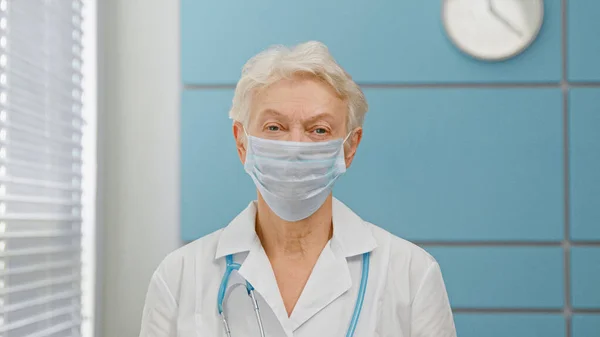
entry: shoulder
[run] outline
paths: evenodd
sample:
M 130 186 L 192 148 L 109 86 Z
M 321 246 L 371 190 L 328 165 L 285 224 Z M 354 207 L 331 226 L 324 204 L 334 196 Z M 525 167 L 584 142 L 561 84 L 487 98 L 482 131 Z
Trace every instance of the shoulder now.
M 186 261 L 199 255 L 203 256 L 214 255 L 216 251 L 216 247 L 221 233 L 224 229 L 220 229 L 216 231 L 193 241 L 177 249 L 166 256 L 161 263 L 159 267 L 173 269 L 181 266 Z
M 373 234 L 378 243 L 378 245 L 389 249 L 390 264 L 402 263 L 409 260 L 414 264 L 425 267 L 425 269 L 437 263 L 434 257 L 424 249 L 413 243 L 397 236 L 389 232 L 382 228 L 367 222 L 366 224 L 370 227 Z
M 456 336 L 452 312 L 440 267 L 434 257 L 424 249 L 377 226 L 368 223 L 378 243 L 375 253 L 379 249 L 380 259 L 380 291 L 378 295 L 381 301 L 381 314 L 385 321 L 408 324 L 413 334 L 421 336 Z
M 423 283 L 430 272 L 439 268 L 438 264 L 434 257 L 424 249 L 413 243 L 397 236 L 371 223 L 367 223 L 378 243 L 378 248 L 383 256 L 381 258 L 386 261 L 385 268 L 387 275 L 388 282 L 393 282 L 396 287 L 400 287 L 413 297 Z
M 374 225 L 369 224 L 375 237 L 380 244 L 377 249 L 381 249 L 389 257 L 383 262 L 381 283 L 382 309 L 382 317 L 386 317 L 391 321 L 409 322 L 412 334 L 422 336 L 456 336 L 452 312 L 440 267 L 434 257 L 422 248 L 406 240 L 392 234 Z
M 204 268 L 204 266 L 198 266 L 198 264 L 209 264 L 213 262 L 219 238 L 223 229 L 220 229 L 216 231 L 187 244 L 177 249 L 166 256 L 159 265 L 156 270 L 153 277 L 158 279 L 165 284 L 169 291 L 175 299 L 179 298 L 180 291 L 182 284 L 185 280 L 195 280 L 195 272 L 197 267 Z

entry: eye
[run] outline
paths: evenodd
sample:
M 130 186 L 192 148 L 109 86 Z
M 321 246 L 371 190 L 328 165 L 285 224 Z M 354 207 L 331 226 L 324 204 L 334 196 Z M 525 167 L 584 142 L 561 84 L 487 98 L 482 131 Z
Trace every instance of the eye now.
M 312 131 L 318 135 L 326 135 L 328 132 L 328 130 L 324 128 L 317 128 Z
M 281 128 L 277 125 L 275 125 L 271 124 L 273 125 L 269 125 L 265 128 L 269 131 L 274 132 L 281 130 L 279 129 Z

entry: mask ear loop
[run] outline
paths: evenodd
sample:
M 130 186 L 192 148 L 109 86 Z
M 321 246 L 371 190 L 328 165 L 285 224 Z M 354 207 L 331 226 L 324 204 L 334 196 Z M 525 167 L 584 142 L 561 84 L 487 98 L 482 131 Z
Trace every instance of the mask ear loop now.
M 354 132 L 355 131 L 350 131 L 352 132 L 349 132 L 347 136 L 345 138 L 342 144 L 342 146 L 341 148 L 344 159 L 345 159 L 346 153 L 345 144 L 346 142 Z
M 346 142 L 354 132 L 355 131 L 350 131 L 352 132 L 349 132 L 347 136 L 345 138 L 343 142 L 344 145 Z
M 352 131 L 348 133 L 348 134 L 345 138 L 342 144 L 342 149 L 344 149 L 344 146 L 347 141 L 350 137 L 350 136 L 354 134 L 355 131 L 353 129 Z
M 245 137 L 245 141 L 246 151 L 248 150 L 248 146 L 250 142 L 250 137 L 246 130 L 245 126 L 243 126 L 243 129 Z

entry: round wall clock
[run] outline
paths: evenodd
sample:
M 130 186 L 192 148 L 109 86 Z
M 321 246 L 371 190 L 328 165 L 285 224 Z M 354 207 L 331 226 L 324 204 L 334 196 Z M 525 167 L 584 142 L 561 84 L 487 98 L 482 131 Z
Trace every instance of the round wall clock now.
M 544 14 L 544 0 L 442 0 L 442 18 L 444 27 L 453 44 L 465 53 L 477 59 L 492 61 L 504 60 L 519 54 L 529 47 L 536 38 L 542 26 Z

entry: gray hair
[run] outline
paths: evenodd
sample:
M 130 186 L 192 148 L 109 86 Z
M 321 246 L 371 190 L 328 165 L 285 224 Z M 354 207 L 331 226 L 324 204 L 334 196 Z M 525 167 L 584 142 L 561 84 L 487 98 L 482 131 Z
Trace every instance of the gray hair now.
M 328 49 L 323 43 L 315 41 L 309 41 L 290 48 L 283 46 L 273 46 L 258 54 L 252 58 L 244 65 L 240 79 L 237 84 L 229 117 L 247 127 L 249 122 L 251 101 L 252 97 L 256 91 L 266 87 L 280 80 L 292 77 L 299 74 L 307 74 L 315 76 L 330 85 L 348 105 L 347 126 L 347 133 L 363 125 L 365 115 L 368 109 L 368 105 L 361 89 L 333 58 Z

